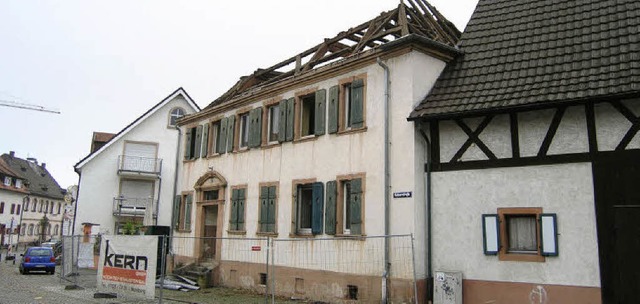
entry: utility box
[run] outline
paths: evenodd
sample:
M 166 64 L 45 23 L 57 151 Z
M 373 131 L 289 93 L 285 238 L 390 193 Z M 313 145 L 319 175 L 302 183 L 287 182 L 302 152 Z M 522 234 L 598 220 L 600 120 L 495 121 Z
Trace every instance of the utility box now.
M 436 271 L 434 281 L 434 304 L 463 304 L 462 291 L 462 272 Z

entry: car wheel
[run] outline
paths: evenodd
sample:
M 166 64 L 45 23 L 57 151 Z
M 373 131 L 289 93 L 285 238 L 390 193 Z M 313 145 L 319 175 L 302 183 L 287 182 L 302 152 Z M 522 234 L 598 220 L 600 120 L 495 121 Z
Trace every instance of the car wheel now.
M 55 269 L 51 270 L 49 272 L 50 275 L 54 275 L 55 273 Z

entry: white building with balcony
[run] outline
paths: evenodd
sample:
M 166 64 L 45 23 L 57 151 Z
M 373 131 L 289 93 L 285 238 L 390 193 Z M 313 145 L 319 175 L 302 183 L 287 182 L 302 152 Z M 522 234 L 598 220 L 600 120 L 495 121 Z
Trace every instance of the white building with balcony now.
M 79 185 L 76 215 L 74 225 L 74 233 L 78 234 L 89 231 L 107 234 L 123 233 L 123 227 L 136 227 L 156 225 L 170 226 L 172 201 L 175 186 L 176 160 L 181 135 L 175 125 L 177 119 L 200 110 L 184 89 L 179 88 L 139 117 L 119 132 L 115 134 L 94 132 L 90 154 L 77 163 L 74 167 L 79 176 Z

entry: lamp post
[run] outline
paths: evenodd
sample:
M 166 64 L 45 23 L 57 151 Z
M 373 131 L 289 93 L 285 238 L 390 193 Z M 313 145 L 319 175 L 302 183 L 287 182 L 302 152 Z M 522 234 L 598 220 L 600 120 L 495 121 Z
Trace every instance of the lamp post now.
M 16 247 L 18 247 L 20 243 L 20 238 L 21 234 L 26 233 L 26 231 L 23 231 L 22 227 L 22 223 L 23 215 L 26 210 L 25 206 L 30 202 L 30 196 L 28 195 L 24 197 L 23 198 L 23 203 L 21 207 L 22 209 L 20 213 L 19 226 L 19 232 L 17 238 L 17 242 Z

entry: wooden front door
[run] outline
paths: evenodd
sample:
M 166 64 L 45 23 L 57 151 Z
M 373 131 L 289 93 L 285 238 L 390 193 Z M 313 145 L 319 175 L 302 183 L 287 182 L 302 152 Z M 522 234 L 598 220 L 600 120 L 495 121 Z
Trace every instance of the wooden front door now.
M 640 289 L 640 151 L 626 151 L 607 154 L 596 159 L 593 164 L 594 183 L 599 252 L 602 299 L 604 303 L 636 303 Z

